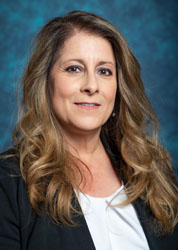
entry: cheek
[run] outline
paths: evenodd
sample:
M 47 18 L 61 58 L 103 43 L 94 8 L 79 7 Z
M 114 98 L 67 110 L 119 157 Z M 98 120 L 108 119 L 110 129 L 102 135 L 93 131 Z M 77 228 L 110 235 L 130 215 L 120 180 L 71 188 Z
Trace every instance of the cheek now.
M 114 104 L 117 90 L 117 84 L 114 84 L 112 85 L 108 88 L 107 89 L 105 93 L 106 95 L 106 97 L 109 103 Z
M 60 81 L 56 81 L 56 80 L 52 82 L 51 81 L 50 93 L 51 99 L 57 99 L 59 101 L 60 99 L 58 98 L 66 99 L 64 98 L 69 98 L 73 95 L 75 91 L 74 92 L 74 87 L 69 84 L 67 83 L 69 82 L 64 81 L 61 79 Z

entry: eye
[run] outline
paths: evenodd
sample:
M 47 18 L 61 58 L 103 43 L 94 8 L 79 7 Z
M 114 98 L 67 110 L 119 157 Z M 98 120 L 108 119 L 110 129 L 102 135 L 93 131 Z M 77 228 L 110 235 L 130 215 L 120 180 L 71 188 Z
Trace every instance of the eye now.
M 101 75 L 109 76 L 112 75 L 112 71 L 108 69 L 104 68 L 102 68 L 98 70 Z
M 73 73 L 78 73 L 82 71 L 82 68 L 78 66 L 74 65 L 72 66 L 70 66 L 65 69 L 65 71 Z

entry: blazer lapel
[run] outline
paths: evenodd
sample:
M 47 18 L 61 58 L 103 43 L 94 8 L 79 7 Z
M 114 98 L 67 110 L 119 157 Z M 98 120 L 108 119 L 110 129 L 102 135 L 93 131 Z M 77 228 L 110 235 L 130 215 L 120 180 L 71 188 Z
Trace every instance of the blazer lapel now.
M 150 250 L 157 250 L 161 248 L 159 248 L 158 244 L 154 244 L 157 242 L 155 242 L 156 236 L 151 227 L 151 225 L 153 217 L 150 211 L 145 205 L 143 200 L 139 199 L 137 199 L 133 204 L 133 205 L 135 209 L 139 220 L 145 234 Z M 162 247 L 161 249 L 162 250 Z
M 73 245 L 73 250 L 83 249 L 88 250 L 96 250 L 95 246 L 93 241 L 88 227 L 85 219 L 84 215 L 79 215 L 75 213 L 73 213 L 72 216 L 73 221 L 75 222 L 77 226 L 73 227 L 68 227 L 65 229 L 70 231 L 68 232 L 74 240 L 75 241 L 76 249 Z M 73 198 L 72 202 L 74 206 L 78 211 L 82 211 L 79 203 L 77 199 Z M 75 192 L 74 195 L 75 197 Z M 98 237 L 100 237 L 99 235 Z
M 178 248 L 178 225 L 176 225 L 176 226 L 173 233 L 167 234 L 163 236 L 164 235 L 159 235 L 158 233 L 154 232 L 153 223 L 152 225 L 153 220 L 153 216 L 149 208 L 145 205 L 143 200 L 139 199 L 137 199 L 133 204 L 135 208 L 139 219 L 143 229 L 149 245 L 150 249 L 151 250 L 169 250 L 167 249 L 173 250 L 177 250 Z

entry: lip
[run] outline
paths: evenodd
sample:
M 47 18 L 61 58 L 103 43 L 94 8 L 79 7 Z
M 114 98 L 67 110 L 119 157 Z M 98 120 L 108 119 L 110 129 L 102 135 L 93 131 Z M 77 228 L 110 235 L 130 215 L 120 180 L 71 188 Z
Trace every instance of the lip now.
M 74 104 L 78 107 L 82 109 L 89 110 L 94 110 L 98 109 L 101 105 L 101 104 L 94 102 L 75 102 Z

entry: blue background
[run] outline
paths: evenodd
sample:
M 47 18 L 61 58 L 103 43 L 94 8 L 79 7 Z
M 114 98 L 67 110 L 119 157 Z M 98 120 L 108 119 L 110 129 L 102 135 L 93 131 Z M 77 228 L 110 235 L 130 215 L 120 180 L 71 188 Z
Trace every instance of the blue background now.
M 35 0 L 1 0 L 0 5 L 0 89 L 1 93 L 0 98 L 0 152 L 11 144 L 11 133 L 17 117 L 16 92 L 16 88 L 28 56 L 28 50 L 32 41 L 42 26 L 49 20 L 57 16 L 63 15 L 72 10 L 83 10 L 96 13 L 107 19 L 119 28 L 124 35 L 129 45 L 136 56 L 142 67 L 142 77 L 147 94 L 151 101 L 153 107 L 158 115 L 160 123 L 160 136 L 161 140 L 172 156 L 176 174 L 178 177 L 178 109 L 177 105 L 178 95 L 178 27 L 178 0 L 109 0 L 111 1 L 101 0 L 78 1 L 70 0 L 45 0 L 41 1 Z

